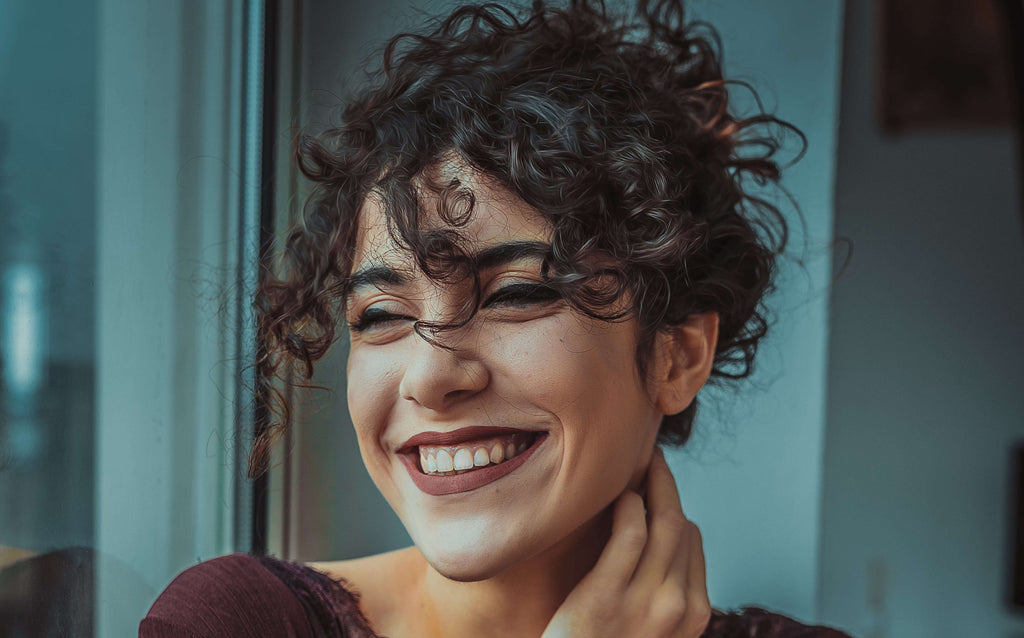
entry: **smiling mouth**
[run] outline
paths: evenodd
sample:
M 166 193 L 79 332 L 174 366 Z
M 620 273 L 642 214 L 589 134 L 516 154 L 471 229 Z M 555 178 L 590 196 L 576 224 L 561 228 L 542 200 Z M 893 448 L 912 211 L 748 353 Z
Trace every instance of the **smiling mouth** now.
M 424 433 L 411 438 L 398 452 L 413 481 L 422 492 L 437 496 L 471 491 L 504 477 L 522 466 L 547 437 L 547 432 L 522 430 L 513 428 L 471 427 L 448 433 Z
M 509 461 L 525 451 L 537 437 L 537 433 L 524 432 L 487 438 L 456 445 L 441 446 L 437 445 L 419 445 L 419 455 L 420 469 L 424 474 L 442 476 L 447 476 L 471 472 L 484 467 L 499 465 Z

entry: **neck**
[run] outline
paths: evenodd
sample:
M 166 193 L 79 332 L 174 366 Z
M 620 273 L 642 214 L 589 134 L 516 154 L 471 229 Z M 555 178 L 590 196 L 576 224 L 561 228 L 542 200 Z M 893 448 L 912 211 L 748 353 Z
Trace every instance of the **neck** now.
M 475 582 L 457 582 L 445 578 L 422 560 L 423 575 L 418 612 L 423 634 L 435 638 L 458 638 L 482 635 L 500 637 L 540 636 L 555 612 L 575 586 L 594 566 L 610 534 L 611 526 L 611 507 L 607 509 L 555 545 L 491 578 Z

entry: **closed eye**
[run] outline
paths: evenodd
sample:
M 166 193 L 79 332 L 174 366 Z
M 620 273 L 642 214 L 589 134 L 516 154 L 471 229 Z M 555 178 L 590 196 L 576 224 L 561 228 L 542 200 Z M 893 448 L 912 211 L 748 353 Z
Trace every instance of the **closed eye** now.
M 502 287 L 489 296 L 483 303 L 484 308 L 499 306 L 510 307 L 522 307 L 553 302 L 561 298 L 560 294 L 554 289 L 547 285 L 538 283 L 518 283 Z
M 556 290 L 544 284 L 536 283 L 517 283 L 505 286 L 492 293 L 482 304 L 483 308 L 521 308 L 550 303 L 558 300 L 562 297 Z M 383 307 L 370 306 L 356 320 L 349 323 L 351 332 L 360 333 L 370 330 L 383 329 L 405 322 L 414 322 L 416 318 L 408 315 L 392 312 Z
M 392 324 L 408 321 L 415 321 L 415 317 L 393 313 L 379 307 L 369 307 L 355 322 L 350 322 L 349 326 L 351 331 L 358 333 L 374 328 L 382 328 Z

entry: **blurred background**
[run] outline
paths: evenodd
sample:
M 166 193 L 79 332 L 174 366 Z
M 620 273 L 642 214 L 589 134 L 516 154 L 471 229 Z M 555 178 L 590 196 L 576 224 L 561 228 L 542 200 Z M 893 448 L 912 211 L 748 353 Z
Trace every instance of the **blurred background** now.
M 0 0 L 0 636 L 132 636 L 153 600 L 178 572 L 196 562 L 234 551 L 263 551 L 300 561 L 348 558 L 405 546 L 409 539 L 362 469 L 344 402 L 344 340 L 318 370 L 318 380 L 336 391 L 298 395 L 297 424 L 262 479 L 245 479 L 246 451 L 254 433 L 250 366 L 255 352 L 249 299 L 267 255 L 296 215 L 307 191 L 289 159 L 295 130 L 324 128 L 388 35 L 452 8 L 455 2 L 300 0 L 50 1 Z M 1019 135 L 1024 9 L 1020 0 L 690 0 L 690 15 L 714 24 L 722 38 L 726 76 L 752 84 L 767 110 L 797 125 L 808 136 L 808 151 L 783 182 L 800 207 L 773 193 L 796 229 L 772 303 L 777 321 L 753 378 L 738 386 L 709 389 L 692 443 L 669 454 L 686 513 L 704 532 L 710 598 L 719 609 L 754 604 L 865 638 L 1023 637 L 1024 633 L 1024 236 Z M 756 108 L 750 93 L 738 86 L 734 96 L 740 112 Z

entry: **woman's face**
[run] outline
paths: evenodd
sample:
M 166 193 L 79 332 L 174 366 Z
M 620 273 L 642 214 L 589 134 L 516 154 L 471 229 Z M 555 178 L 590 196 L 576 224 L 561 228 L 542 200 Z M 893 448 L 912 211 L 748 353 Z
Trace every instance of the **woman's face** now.
M 348 402 L 365 466 L 429 563 L 443 575 L 460 581 L 487 578 L 550 547 L 599 514 L 628 486 L 640 486 L 662 417 L 636 367 L 637 330 L 635 320 L 612 323 L 587 318 L 539 287 L 542 250 L 551 239 L 551 225 L 521 199 L 482 179 L 462 178 L 477 198 L 469 224 L 460 230 L 480 259 L 481 306 L 475 318 L 465 327 L 438 333 L 435 338 L 450 350 L 432 345 L 413 331 L 412 320 L 443 321 L 457 316 L 471 285 L 439 286 L 416 270 L 408 254 L 391 243 L 379 203 L 371 197 L 362 210 L 353 270 L 355 286 L 347 307 L 347 318 L 353 326 L 348 364 Z

